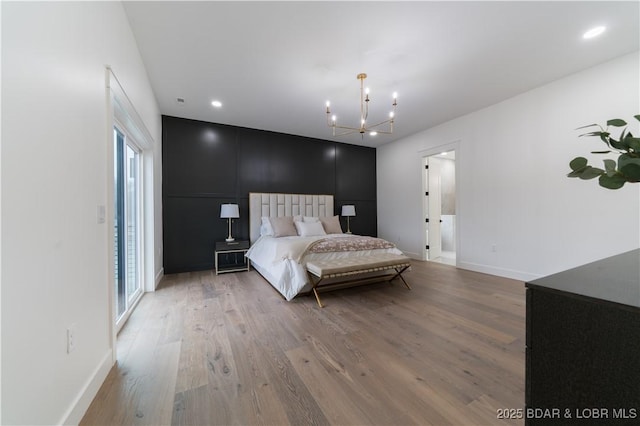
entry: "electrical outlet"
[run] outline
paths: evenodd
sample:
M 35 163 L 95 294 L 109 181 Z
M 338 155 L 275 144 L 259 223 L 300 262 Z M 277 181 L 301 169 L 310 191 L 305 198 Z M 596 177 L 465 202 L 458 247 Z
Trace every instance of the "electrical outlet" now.
M 74 323 L 67 328 L 67 353 L 70 353 L 75 349 L 76 345 L 76 327 L 75 323 Z
M 494 243 L 491 247 L 491 251 L 493 252 L 497 252 L 497 247 Z

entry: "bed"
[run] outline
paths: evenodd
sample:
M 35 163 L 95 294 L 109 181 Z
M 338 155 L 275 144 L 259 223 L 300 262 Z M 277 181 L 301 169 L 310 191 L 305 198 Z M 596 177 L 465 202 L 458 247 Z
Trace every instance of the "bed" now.
M 338 216 L 334 215 L 334 200 L 333 195 L 282 194 L 278 193 L 249 193 L 250 235 L 251 247 L 247 253 L 248 258 L 255 269 L 288 301 L 300 294 L 315 293 L 319 305 L 322 306 L 315 286 L 322 280 L 323 287 L 340 281 L 327 272 L 326 277 L 322 276 L 324 270 L 328 272 L 335 272 L 334 264 L 349 264 L 354 265 L 351 271 L 342 269 L 341 276 L 357 273 L 359 278 L 380 280 L 380 276 L 396 277 L 406 270 L 406 267 L 401 270 L 373 271 L 366 267 L 369 259 L 382 256 L 397 256 L 409 260 L 393 244 L 383 239 L 346 234 L 341 229 Z M 314 273 L 318 279 L 313 281 Z

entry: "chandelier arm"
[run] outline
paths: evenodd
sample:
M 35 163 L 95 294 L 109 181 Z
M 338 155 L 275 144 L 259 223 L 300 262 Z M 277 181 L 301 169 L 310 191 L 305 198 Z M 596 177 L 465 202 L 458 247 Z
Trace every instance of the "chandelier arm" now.
M 342 129 L 355 131 L 359 131 L 362 129 L 360 128 L 359 128 L 347 126 L 332 125 L 331 127 L 337 128 L 338 129 Z
M 374 131 L 378 134 L 386 135 L 390 135 L 394 133 L 392 131 L 384 130 L 374 130 L 370 128 L 365 129 L 363 133 L 360 129 L 350 128 L 341 128 L 344 130 L 348 130 L 346 131 L 341 133 L 337 133 L 333 135 L 336 136 L 340 136 L 347 135 L 355 133 L 361 133 L 361 134 L 370 133 Z
M 371 129 L 365 129 L 365 131 L 360 133 L 360 129 L 348 128 L 347 129 L 349 130 L 341 133 L 336 133 L 332 136 L 343 136 L 352 134 L 357 133 L 365 134 L 366 133 L 370 133 Z M 375 130 L 378 134 L 389 135 L 394 134 L 390 131 L 387 131 Z
M 368 125 L 368 129 L 372 129 L 378 126 L 380 126 L 387 123 L 391 124 L 394 122 L 390 119 L 383 121 L 379 123 L 369 126 Z
M 343 136 L 350 135 L 355 133 L 359 133 L 360 131 L 360 129 L 349 129 L 349 131 L 344 132 L 340 133 L 334 133 L 334 136 Z M 335 130 L 333 131 L 335 132 Z
M 393 122 L 390 120 L 385 120 L 385 121 L 369 126 L 368 126 L 361 128 L 346 126 L 335 125 L 331 123 L 329 126 L 330 127 L 338 129 L 342 129 L 355 131 L 359 131 L 363 129 L 366 131 L 368 131 L 375 128 L 375 127 L 383 125 L 388 123 L 390 124 Z

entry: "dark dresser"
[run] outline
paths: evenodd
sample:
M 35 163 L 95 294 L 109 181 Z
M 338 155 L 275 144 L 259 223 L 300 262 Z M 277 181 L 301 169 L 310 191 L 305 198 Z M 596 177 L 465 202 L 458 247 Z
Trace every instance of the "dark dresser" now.
M 526 283 L 526 356 L 525 425 L 565 425 L 569 424 L 592 425 L 640 425 L 640 249 L 608 258 Z

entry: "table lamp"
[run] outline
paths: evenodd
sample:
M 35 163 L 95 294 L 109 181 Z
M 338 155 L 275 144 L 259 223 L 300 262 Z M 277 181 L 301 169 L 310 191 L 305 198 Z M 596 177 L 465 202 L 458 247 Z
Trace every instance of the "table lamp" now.
M 342 208 L 342 216 L 347 217 L 347 234 L 351 234 L 350 227 L 350 217 L 355 217 L 356 215 L 355 210 L 355 206 L 353 205 L 343 205 Z
M 228 242 L 232 242 L 235 240 L 231 234 L 231 218 L 239 218 L 239 208 L 237 204 L 221 204 L 220 218 L 228 218 L 228 238 L 224 241 Z

